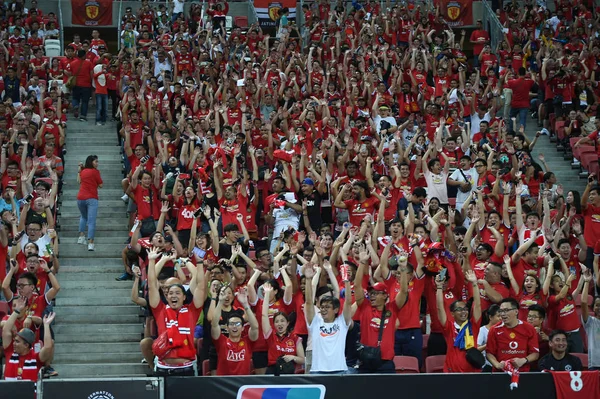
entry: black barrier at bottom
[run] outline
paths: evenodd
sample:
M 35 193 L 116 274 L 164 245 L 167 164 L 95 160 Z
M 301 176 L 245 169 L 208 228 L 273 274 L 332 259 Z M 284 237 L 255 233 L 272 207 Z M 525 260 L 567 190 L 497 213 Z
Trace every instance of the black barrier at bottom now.
M 530 399 L 534 398 L 555 399 L 556 395 L 552 375 L 544 373 L 523 373 L 520 377 L 519 388 L 510 391 L 510 376 L 506 374 L 440 374 L 362 375 L 326 375 L 288 376 L 206 377 L 174 377 L 165 379 L 165 399 L 179 399 L 188 397 L 192 391 L 204 398 L 233 399 L 345 399 L 363 398 L 367 399 L 397 397 L 404 399 L 460 399 L 482 397 L 489 399 Z
M 124 378 L 120 379 L 76 379 L 54 380 L 44 380 L 42 392 L 43 398 L 54 399 L 161 399 L 162 380 L 159 378 L 135 379 L 131 378 Z M 0 399 L 4 399 L 4 395 L 0 395 Z M 12 397 L 5 397 L 11 399 Z
M 0 381 L 0 399 L 35 399 L 36 386 L 34 383 L 26 381 Z

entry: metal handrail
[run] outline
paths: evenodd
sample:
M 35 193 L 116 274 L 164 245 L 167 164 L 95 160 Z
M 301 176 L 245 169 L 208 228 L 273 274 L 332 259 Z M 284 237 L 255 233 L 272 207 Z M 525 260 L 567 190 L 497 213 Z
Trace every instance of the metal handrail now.
M 121 26 L 122 10 L 122 6 L 123 0 L 119 0 L 119 10 L 117 24 L 117 48 L 120 52 L 121 46 Z
M 63 20 L 62 9 L 61 0 L 58 0 L 58 10 L 60 27 L 59 32 L 60 32 L 61 52 L 65 45 L 64 38 L 64 29 Z
M 500 22 L 496 14 L 493 10 L 488 0 L 481 1 L 483 8 L 483 25 L 484 29 L 488 30 L 490 37 L 490 42 L 492 51 L 495 52 L 499 49 L 499 45 L 502 41 L 504 36 L 504 27 Z
M 254 1 L 253 0 L 249 0 L 248 3 L 250 10 L 254 16 L 256 20 L 257 24 L 259 21 L 258 15 L 256 9 L 254 5 Z

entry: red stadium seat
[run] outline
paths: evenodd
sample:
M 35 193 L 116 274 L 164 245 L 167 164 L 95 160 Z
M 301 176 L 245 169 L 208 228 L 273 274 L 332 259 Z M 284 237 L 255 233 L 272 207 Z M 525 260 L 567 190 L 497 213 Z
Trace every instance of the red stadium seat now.
M 597 163 L 599 162 L 592 162 L 588 167 L 588 172 L 593 175 L 598 176 L 600 175 L 600 165 Z
M 295 373 L 293 374 L 305 374 L 305 370 L 304 365 L 297 364 L 295 369 Z
M 9 314 L 11 309 L 9 304 L 5 301 L 0 301 L 0 321 L 4 316 Z
M 209 360 L 207 359 L 202 362 L 202 375 L 205 376 L 210 376 L 210 371 Z
M 557 137 L 559 140 L 563 140 L 565 137 L 565 133 L 564 128 L 565 122 L 563 121 L 557 121 L 555 125 L 555 126 Z
M 572 355 L 579 358 L 581 360 L 583 368 L 583 371 L 587 371 L 588 369 L 589 363 L 588 354 L 582 353 L 571 353 L 571 355 Z
M 234 15 L 233 20 L 234 25 L 240 28 L 247 28 L 248 26 L 248 17 L 246 16 L 235 16 Z
M 422 356 L 423 361 L 425 358 L 426 360 L 428 350 L 428 346 L 429 334 L 423 334 Z M 424 363 L 421 371 L 424 372 L 425 370 L 425 366 Z
M 581 154 L 581 158 L 580 160 L 581 164 L 584 169 L 589 171 L 591 163 L 598 163 L 598 157 L 596 153 L 590 153 L 586 152 Z
M 395 356 L 393 360 L 394 361 L 395 369 L 397 374 L 408 373 L 420 373 L 418 359 L 414 357 L 404 356 Z
M 425 365 L 426 373 L 442 373 L 443 371 L 446 355 L 437 355 L 435 356 L 431 356 L 427 357 L 425 361 Z
M 450 198 L 448 199 L 449 203 L 448 201 L 449 206 L 454 207 L 452 208 L 456 207 L 456 198 Z

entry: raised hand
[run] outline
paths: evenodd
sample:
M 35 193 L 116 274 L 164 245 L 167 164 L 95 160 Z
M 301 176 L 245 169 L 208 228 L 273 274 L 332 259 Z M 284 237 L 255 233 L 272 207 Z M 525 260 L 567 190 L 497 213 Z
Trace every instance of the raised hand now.
M 151 260 L 156 260 L 160 256 L 159 249 L 156 247 L 151 247 L 153 248 L 146 252 L 148 252 L 148 259 Z
M 465 273 L 465 279 L 471 283 L 474 284 L 478 283 L 477 282 L 477 278 L 475 274 L 472 270 L 467 270 Z
M 43 321 L 44 325 L 46 326 L 50 326 L 50 324 L 54 321 L 56 314 L 53 312 L 51 312 L 44 316 Z

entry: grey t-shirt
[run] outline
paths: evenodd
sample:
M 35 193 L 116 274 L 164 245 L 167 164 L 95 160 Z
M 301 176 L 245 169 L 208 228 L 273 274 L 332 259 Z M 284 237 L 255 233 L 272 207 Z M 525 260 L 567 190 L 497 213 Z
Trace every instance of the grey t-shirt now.
M 600 320 L 596 317 L 589 316 L 587 321 L 584 325 L 586 331 L 588 342 L 588 348 L 589 368 L 593 367 L 600 368 Z

